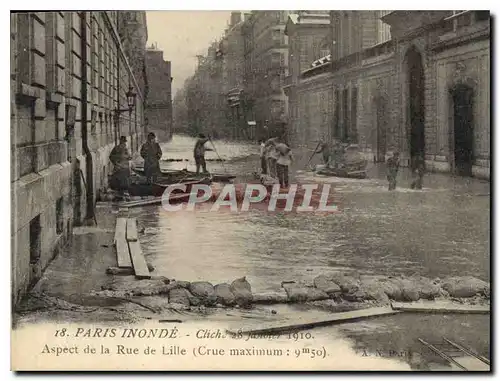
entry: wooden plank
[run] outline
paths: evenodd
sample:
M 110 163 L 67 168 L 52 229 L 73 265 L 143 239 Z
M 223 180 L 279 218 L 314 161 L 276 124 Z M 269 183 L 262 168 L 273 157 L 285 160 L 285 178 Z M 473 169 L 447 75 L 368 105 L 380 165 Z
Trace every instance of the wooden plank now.
M 126 235 L 127 241 L 137 241 L 138 239 L 137 225 L 137 221 L 136 218 L 129 218 L 127 219 L 126 228 Z
M 149 270 L 142 251 L 139 241 L 129 241 L 128 244 L 135 274 L 136 279 L 150 279 L 151 277 Z
M 162 197 L 155 197 L 157 198 L 146 200 L 141 200 L 128 202 L 123 204 L 122 206 L 125 206 L 129 208 L 132 207 L 141 206 L 152 205 L 161 204 L 162 201 Z
M 416 312 L 439 313 L 451 313 L 474 314 L 487 314 L 491 312 L 489 306 L 471 305 L 466 305 L 450 302 L 416 302 L 412 303 L 392 302 L 392 309 L 408 312 Z
M 120 217 L 116 219 L 116 223 L 114 239 L 114 243 L 115 245 L 118 240 L 123 238 L 124 242 L 125 241 L 126 233 L 126 225 L 127 219 L 125 218 L 120 218 Z
M 156 205 L 161 205 L 162 203 L 162 197 L 158 197 L 153 199 L 147 200 L 135 201 L 129 202 L 123 205 L 130 208 L 135 207 L 143 206 Z M 190 193 L 181 193 L 177 194 L 172 194 L 169 198 L 170 201 L 176 201 L 186 199 L 187 201 L 188 197 L 189 199 Z
M 244 333 L 260 334 L 271 333 L 275 333 L 308 329 L 316 327 L 349 322 L 361 319 L 390 315 L 401 312 L 392 309 L 391 307 L 374 307 L 376 308 L 371 308 L 346 312 L 330 314 L 321 319 L 316 317 L 308 318 L 297 318 L 269 323 L 265 325 L 242 327 L 227 330 L 228 333 L 235 334 L 239 332 Z
M 126 241 L 125 237 L 121 237 L 116 243 L 117 263 L 119 268 L 132 268 L 132 263 L 129 251 L 129 248 Z

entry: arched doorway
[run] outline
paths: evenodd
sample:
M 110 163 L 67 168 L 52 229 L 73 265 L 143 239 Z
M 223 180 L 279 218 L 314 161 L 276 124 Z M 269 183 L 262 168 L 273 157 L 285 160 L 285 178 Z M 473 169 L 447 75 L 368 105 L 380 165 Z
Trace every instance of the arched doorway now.
M 453 116 L 454 170 L 459 175 L 468 176 L 472 175 L 474 133 L 473 132 L 473 91 L 471 87 L 463 84 L 452 87 L 451 92 L 453 103 Z
M 425 155 L 425 131 L 424 78 L 424 70 L 422 56 L 413 45 L 408 51 L 406 55 L 408 94 L 408 106 L 407 125 L 409 129 L 409 136 L 410 164 L 413 168 L 415 158 L 421 155 Z
M 378 97 L 374 99 L 374 106 L 376 111 L 375 115 L 376 131 L 376 147 L 375 162 L 385 162 L 386 149 L 387 145 L 386 134 L 386 106 L 385 101 L 382 97 Z

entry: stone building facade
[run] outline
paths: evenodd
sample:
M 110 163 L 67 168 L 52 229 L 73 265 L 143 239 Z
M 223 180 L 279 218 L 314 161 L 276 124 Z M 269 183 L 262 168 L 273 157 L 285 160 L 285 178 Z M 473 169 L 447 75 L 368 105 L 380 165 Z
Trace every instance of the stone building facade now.
M 399 149 L 409 162 L 412 154 L 423 154 L 430 169 L 488 178 L 490 173 L 490 18 L 489 11 L 435 11 L 407 12 L 397 11 L 384 16 L 383 21 L 390 25 L 393 38 L 396 42 L 394 64 L 396 77 L 399 83 L 393 90 L 394 119 L 397 123 L 393 132 L 397 139 Z
M 332 11 L 329 18 L 332 30 L 331 55 L 312 63 L 308 69 L 302 71 L 300 57 L 308 56 L 307 47 L 291 44 L 292 68 L 299 67 L 300 74 L 293 73 L 287 80 L 285 90 L 290 98 L 292 144 L 314 147 L 321 136 L 357 143 L 370 159 L 383 162 L 391 151 L 400 151 L 403 165 L 411 166 L 414 156 L 424 155 L 428 169 L 489 177 L 489 80 L 489 37 L 490 33 L 489 14 L 477 11 L 414 11 L 408 12 L 368 11 Z M 290 17 L 288 32 L 291 39 L 299 39 L 306 34 L 304 27 Z M 317 19 L 317 29 L 323 22 Z
M 148 132 L 154 132 L 160 141 L 167 141 L 171 139 L 172 135 L 172 87 L 171 62 L 163 59 L 163 51 L 159 50 L 152 46 L 146 50 L 146 69 L 148 81 L 148 90 L 146 108 L 145 112 Z
M 221 42 L 221 51 L 223 62 L 223 93 L 227 96 L 226 111 L 226 124 L 227 122 L 226 134 L 228 138 L 237 139 L 253 139 L 253 131 L 248 124 L 247 121 L 254 119 L 246 102 L 244 83 L 244 38 L 242 30 L 243 21 L 241 12 L 231 12 L 231 16 L 230 21 Z
M 12 270 L 12 301 L 15 305 L 30 286 L 36 282 L 45 268 L 70 238 L 73 226 L 93 219 L 94 207 L 99 189 L 106 187 L 110 166 L 108 155 L 121 134 L 127 136 L 132 152 L 136 152 L 144 137 L 142 91 L 129 65 L 117 29 L 120 16 L 118 12 L 51 12 L 47 13 L 16 13 L 11 16 L 11 167 L 12 218 L 11 222 Z M 126 92 L 131 88 L 136 95 L 135 106 L 129 114 Z
M 197 68 L 193 76 L 187 80 L 185 85 L 186 91 L 185 93 L 188 119 L 188 132 L 192 134 L 203 133 L 210 134 L 214 137 L 227 137 L 226 120 L 227 98 L 224 93 L 223 87 L 224 64 L 220 48 L 220 42 L 215 40 L 207 50 L 207 54 L 198 56 L 198 63 Z
M 246 15 L 244 24 L 242 28 L 245 43 L 244 54 L 245 65 L 244 70 L 246 99 L 250 109 L 249 114 L 252 115 L 257 125 L 257 134 L 261 137 L 285 133 L 288 127 L 288 99 L 283 91 L 284 80 L 288 73 L 288 37 L 284 32 L 289 11 L 253 11 Z

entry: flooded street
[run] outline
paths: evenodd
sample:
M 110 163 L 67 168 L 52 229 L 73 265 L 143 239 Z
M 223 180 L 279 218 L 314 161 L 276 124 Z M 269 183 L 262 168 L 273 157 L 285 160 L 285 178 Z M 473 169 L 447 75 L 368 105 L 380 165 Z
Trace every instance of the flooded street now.
M 143 242 L 144 252 L 159 271 L 175 279 L 204 280 L 216 283 L 225 282 L 246 275 L 256 292 L 280 289 L 281 281 L 293 279 L 311 280 L 319 274 L 341 269 L 354 269 L 363 274 L 406 275 L 416 274 L 432 278 L 456 275 L 471 275 L 489 281 L 489 213 L 489 183 L 473 179 L 456 178 L 443 174 L 430 174 L 426 177 L 423 192 L 410 190 L 403 171 L 399 188 L 394 192 L 387 192 L 383 168 L 373 166 L 368 179 L 358 180 L 313 176 L 310 172 L 300 171 L 301 159 L 296 162 L 296 179 L 301 183 L 330 182 L 343 213 L 315 217 L 313 213 L 291 214 L 269 214 L 263 211 L 240 213 L 178 212 L 173 215 L 158 207 L 130 210 L 137 216 L 139 225 L 145 227 Z M 215 172 L 227 171 L 240 175 L 247 175 L 257 169 L 257 146 L 231 143 L 215 142 L 219 154 L 223 159 L 239 158 L 253 154 L 247 161 L 239 160 L 224 163 L 208 162 L 208 170 Z M 163 162 L 162 167 L 169 168 L 188 165 L 188 169 L 192 169 L 191 152 L 194 140 L 176 136 L 173 141 L 163 146 L 164 158 L 189 158 L 191 162 Z M 216 154 L 210 151 L 206 158 L 217 158 Z
M 423 192 L 409 190 L 410 176 L 403 168 L 398 189 L 391 193 L 387 191 L 384 166 L 372 166 L 368 179 L 356 180 L 315 176 L 303 170 L 309 154 L 299 155 L 295 167 L 295 179 L 301 183 L 330 182 L 343 212 L 320 217 L 310 213 L 294 214 L 270 214 L 260 211 L 241 213 L 180 212 L 171 215 L 158 206 L 135 211 L 139 225 L 146 227 L 143 239 L 144 252 L 160 273 L 179 279 L 210 281 L 214 284 L 246 276 L 256 293 L 280 290 L 282 281 L 293 280 L 312 281 L 315 276 L 337 270 L 357 270 L 360 274 L 407 275 L 415 274 L 433 278 L 467 274 L 489 281 L 489 228 L 489 183 L 474 179 L 456 178 L 446 174 L 430 174 L 426 176 Z M 415 369 L 450 369 L 431 353 L 423 353 L 418 338 L 436 342 L 444 336 L 463 342 L 485 356 L 489 356 L 489 316 L 467 315 L 410 315 L 379 318 L 374 321 L 344 324 L 331 328 L 321 328 L 312 330 L 328 341 L 339 335 L 353 340 L 358 355 L 378 353 L 415 353 L 390 359 Z M 248 161 L 224 162 L 224 168 L 215 162 L 209 162 L 208 169 L 217 172 L 226 170 L 244 177 L 256 170 L 258 165 L 257 146 L 214 142 L 222 158 L 227 159 L 253 154 Z M 164 145 L 164 158 L 190 158 L 193 141 L 185 137 L 175 137 L 172 142 Z M 179 163 L 164 163 L 165 168 L 178 167 Z M 285 312 L 295 311 L 293 307 L 284 306 Z M 218 157 L 211 151 L 209 158 Z
M 316 276 L 339 270 L 354 270 L 362 274 L 389 275 L 421 275 L 429 278 L 470 275 L 489 281 L 489 202 L 489 183 L 473 179 L 457 178 L 442 174 L 426 175 L 423 192 L 409 190 L 409 175 L 403 169 L 396 192 L 387 192 L 383 165 L 370 167 L 368 179 L 356 180 L 316 176 L 304 169 L 311 153 L 297 151 L 292 176 L 298 183 L 330 183 L 341 212 L 320 216 L 313 213 L 272 213 L 256 210 L 248 212 L 167 212 L 160 206 L 130 208 L 127 215 L 137 218 L 141 232 L 140 241 L 146 260 L 156 268 L 152 274 L 179 280 L 224 283 L 245 276 L 256 294 L 282 290 L 280 282 L 293 280 L 311 283 Z M 328 318 L 332 314 L 313 304 L 294 304 L 256 305 L 250 310 L 235 308 L 177 311 L 163 308 L 160 314 L 148 310 L 128 299 L 97 296 L 94 291 L 103 289 L 114 277 L 106 274 L 106 268 L 117 265 L 112 242 L 116 215 L 109 213 L 108 205 L 98 209 L 98 226 L 76 228 L 72 245 L 51 263 L 34 289 L 37 294 L 58 298 L 59 307 L 27 310 L 21 314 L 20 323 L 28 333 L 31 322 L 73 321 L 104 324 L 134 321 L 139 324 L 149 324 L 162 318 L 173 318 L 185 330 L 202 328 L 223 330 L 248 323 L 264 323 L 279 319 L 314 315 L 316 319 Z M 446 362 L 427 350 L 417 339 L 438 343 L 444 337 L 467 346 L 483 356 L 490 357 L 490 316 L 469 314 L 423 314 L 403 313 L 308 330 L 315 339 L 293 344 L 293 348 L 307 351 L 313 347 L 326 348 L 329 357 L 314 364 L 315 369 L 398 370 L 451 370 Z M 213 151 L 207 154 L 209 172 L 228 172 L 237 175 L 236 183 L 251 178 L 258 165 L 258 145 L 216 141 L 215 145 L 223 162 L 211 161 L 220 157 Z M 172 141 L 163 145 L 163 168 L 187 168 L 193 170 L 192 150 L 194 139 L 175 135 Z M 290 341 L 282 337 L 275 340 L 258 342 L 257 348 L 290 348 Z M 168 301 L 163 295 L 146 297 L 146 303 L 164 308 Z M 299 364 L 286 357 L 280 364 L 286 369 L 295 369 Z M 217 345 L 229 349 L 235 342 L 226 340 Z M 245 369 L 248 364 L 231 359 L 231 364 Z M 149 367 L 162 369 L 158 363 L 151 363 Z

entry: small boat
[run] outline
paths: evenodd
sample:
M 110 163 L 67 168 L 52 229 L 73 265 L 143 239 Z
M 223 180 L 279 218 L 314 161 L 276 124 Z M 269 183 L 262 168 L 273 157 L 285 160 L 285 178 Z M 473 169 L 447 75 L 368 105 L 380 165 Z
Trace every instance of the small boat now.
M 183 180 L 187 180 L 189 181 L 202 178 L 211 177 L 212 181 L 223 182 L 227 182 L 237 177 L 234 175 L 213 173 L 209 174 L 203 173 L 198 174 L 195 172 L 184 170 L 161 170 L 161 174 L 159 178 L 162 182 L 166 182 L 170 181 L 175 182 Z M 144 176 L 144 172 L 143 168 L 134 168 L 134 172 L 140 176 Z
M 174 185 L 184 185 L 186 189 L 174 189 L 171 194 L 190 193 L 193 185 L 204 184 L 209 184 L 213 181 L 208 177 L 203 178 L 187 180 L 176 182 L 164 181 L 161 179 L 156 182 L 152 184 L 148 184 L 143 182 L 136 182 L 131 184 L 129 188 L 129 194 L 132 196 L 150 196 L 161 197 L 167 188 L 168 187 Z
M 325 168 L 327 167 L 316 170 L 316 173 L 321 175 L 348 178 L 363 179 L 367 177 L 367 174 L 365 170 L 354 170 L 356 171 L 346 169 L 344 168 Z

